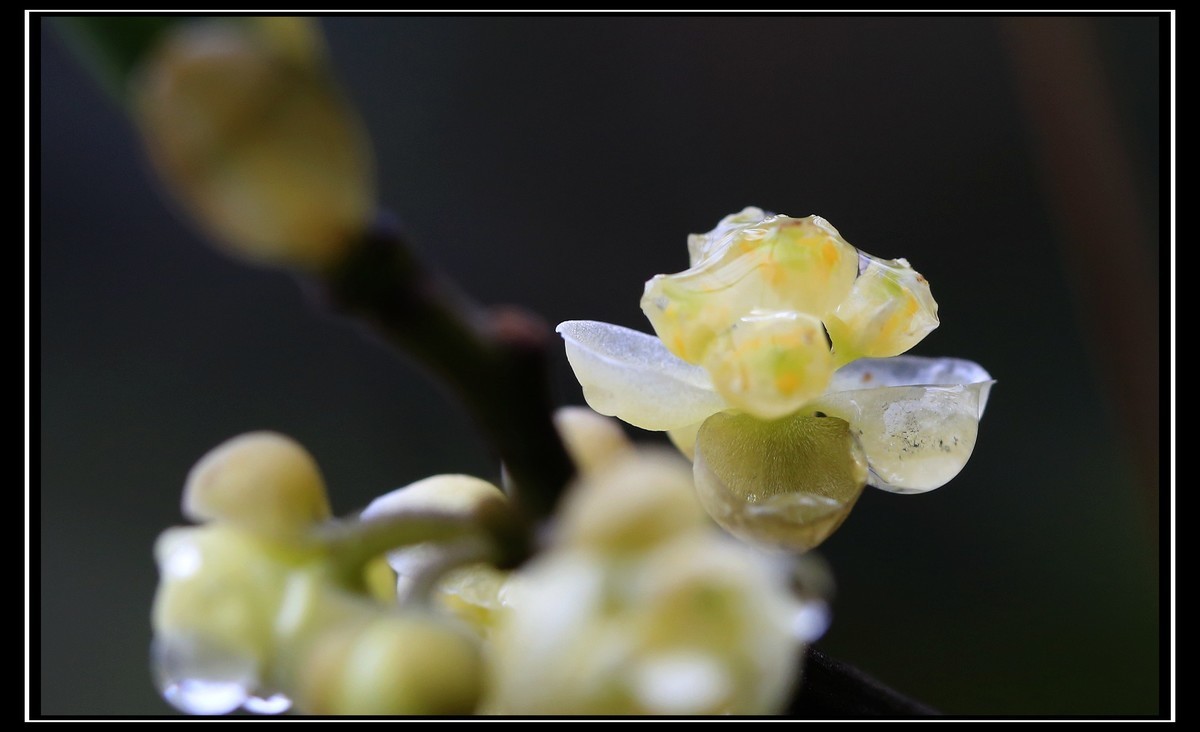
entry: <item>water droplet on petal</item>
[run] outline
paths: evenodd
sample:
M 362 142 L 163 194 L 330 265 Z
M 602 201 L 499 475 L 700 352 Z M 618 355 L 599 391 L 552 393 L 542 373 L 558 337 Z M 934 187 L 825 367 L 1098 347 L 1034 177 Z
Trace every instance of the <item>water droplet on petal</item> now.
M 791 629 L 795 638 L 805 643 L 811 643 L 819 639 L 828 629 L 832 620 L 832 614 L 829 606 L 826 602 L 818 600 L 810 600 L 800 604 L 791 620 Z
M 164 699 L 179 710 L 189 714 L 202 715 L 216 715 L 227 714 L 239 708 L 251 696 L 251 691 L 258 687 L 257 660 L 250 656 L 227 651 L 196 637 L 176 636 L 167 639 L 157 638 L 152 646 L 152 662 L 156 683 Z
M 642 706 L 653 714 L 710 714 L 721 708 L 734 691 L 734 684 L 726 668 L 715 658 L 700 652 L 680 651 L 648 658 L 636 667 L 634 675 L 634 692 Z
M 190 541 L 181 541 L 171 548 L 164 561 L 162 571 L 165 576 L 178 580 L 185 579 L 195 574 L 200 568 L 202 564 L 202 555 L 198 547 Z
M 245 700 L 242 706 L 247 711 L 255 714 L 266 715 L 276 715 L 287 711 L 292 705 L 292 699 L 281 693 L 275 693 L 265 697 L 257 695 L 252 695 Z

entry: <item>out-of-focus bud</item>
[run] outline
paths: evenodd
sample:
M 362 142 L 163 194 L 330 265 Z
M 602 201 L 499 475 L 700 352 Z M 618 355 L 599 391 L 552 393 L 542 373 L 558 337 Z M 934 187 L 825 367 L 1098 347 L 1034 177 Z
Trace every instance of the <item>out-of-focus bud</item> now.
M 608 466 L 584 476 L 572 486 L 560 509 L 558 532 L 548 550 L 516 572 L 500 592 L 504 607 L 495 617 L 490 639 L 488 695 L 482 710 L 499 714 L 575 714 L 634 715 L 777 714 L 797 673 L 804 643 L 813 637 L 797 634 L 795 619 L 804 605 L 790 592 L 785 566 L 727 537 L 711 525 L 695 498 L 689 465 L 673 453 L 629 450 Z
M 172 192 L 211 235 L 237 255 L 263 263 L 318 270 L 333 265 L 369 222 L 375 206 L 370 151 L 360 124 L 342 99 L 323 62 L 318 33 L 310 22 L 296 17 L 200 21 L 171 28 L 135 74 L 131 94 L 132 106 L 152 162 Z
M 418 613 L 381 616 L 363 626 L 351 626 L 326 632 L 313 646 L 301 664 L 296 702 L 306 713 L 336 715 L 460 715 L 473 713 L 481 693 L 482 662 L 477 641 L 444 618 Z
M 472 476 L 457 474 L 444 474 L 426 478 L 390 492 L 373 500 L 361 514 L 362 520 L 370 520 L 385 516 L 409 513 L 435 512 L 468 516 L 484 509 L 485 504 L 508 501 L 503 492 L 491 483 Z
M 803 642 L 791 629 L 796 610 L 783 581 L 763 564 L 763 557 L 713 531 L 680 535 L 641 554 L 618 556 L 583 548 L 567 548 L 544 555 L 522 571 L 506 588 L 507 606 L 491 637 L 489 696 L 483 707 L 488 713 L 507 714 L 703 715 L 779 713 L 799 667 Z
M 401 600 L 407 599 L 428 572 L 438 575 L 437 581 L 429 589 L 433 599 L 481 633 L 486 633 L 492 614 L 500 605 L 499 591 L 508 574 L 485 563 L 475 563 L 448 569 L 445 565 L 449 558 L 446 546 L 432 543 L 422 543 L 391 551 L 387 556 L 388 563 L 395 572 L 396 595 Z M 360 516 L 365 521 L 377 520 L 387 516 L 433 512 L 475 517 L 507 502 L 507 498 L 501 490 L 489 482 L 467 475 L 447 474 L 430 477 L 390 492 L 372 501 Z
M 293 537 L 331 515 L 324 482 L 314 459 L 298 442 L 284 435 L 265 431 L 249 433 L 228 440 L 206 454 L 189 473 L 183 493 L 183 513 L 189 518 L 199 522 L 219 520 L 260 535 L 281 538 Z
M 679 456 L 670 451 L 629 450 L 603 469 L 585 475 L 564 499 L 559 518 L 558 539 L 559 543 L 617 552 L 639 552 L 675 534 L 707 528 L 708 520 L 695 497 L 690 466 Z
M 597 471 L 634 447 L 616 420 L 602 415 L 587 407 L 565 407 L 557 410 L 553 417 L 555 426 L 574 464 L 584 473 Z

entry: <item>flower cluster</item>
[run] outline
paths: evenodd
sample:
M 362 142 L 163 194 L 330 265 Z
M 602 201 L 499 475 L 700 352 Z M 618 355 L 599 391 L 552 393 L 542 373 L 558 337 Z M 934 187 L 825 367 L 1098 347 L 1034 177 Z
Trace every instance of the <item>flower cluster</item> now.
M 564 498 L 541 553 L 514 571 L 496 569 L 478 532 L 416 534 L 404 528 L 432 517 L 459 518 L 466 527 L 507 506 L 506 494 L 488 482 L 462 475 L 437 475 L 385 494 L 349 522 L 331 520 L 322 482 L 311 457 L 291 440 L 268 432 L 241 436 L 214 450 L 196 465 L 185 489 L 184 512 L 202 526 L 169 529 L 156 546 L 161 578 L 154 610 L 156 661 L 165 698 L 189 713 L 278 712 L 291 707 L 308 714 L 770 714 L 782 710 L 799 672 L 805 643 L 821 633 L 828 616 L 820 585 L 796 593 L 795 562 L 758 553 L 713 528 L 697 502 L 688 463 L 670 452 L 635 449 L 615 422 L 583 408 L 561 410 L 555 421 L 582 474 Z M 348 558 L 378 526 L 394 533 L 393 549 Z
M 750 208 L 724 218 L 711 232 L 688 238 L 692 268 L 675 275 L 658 275 L 647 282 L 641 305 L 659 337 L 596 321 L 568 321 L 559 325 L 569 359 L 590 407 L 645 429 L 667 431 L 677 446 L 694 460 L 695 479 L 702 502 L 716 521 L 743 540 L 800 551 L 815 547 L 840 525 L 866 484 L 897 493 L 923 492 L 942 486 L 962 469 L 974 448 L 978 426 L 993 380 L 980 365 L 960 359 L 901 356 L 937 326 L 937 307 L 927 281 L 903 259 L 883 260 L 855 249 L 825 220 L 816 216 L 797 219 Z
M 184 492 L 184 513 L 201 525 L 169 529 L 160 536 L 155 551 L 161 577 L 153 608 L 154 662 L 163 697 L 181 710 L 195 714 L 223 714 L 242 707 L 253 712 L 276 713 L 293 706 L 316 714 L 449 714 L 470 712 L 479 698 L 482 662 L 478 641 L 465 626 L 418 606 L 399 608 L 382 599 L 392 594 L 390 571 L 380 559 L 358 563 L 344 548 L 363 539 L 364 530 L 338 542 L 339 524 L 331 518 L 323 480 L 311 456 L 293 440 L 274 433 L 251 433 L 230 440 L 205 456 L 190 473 Z

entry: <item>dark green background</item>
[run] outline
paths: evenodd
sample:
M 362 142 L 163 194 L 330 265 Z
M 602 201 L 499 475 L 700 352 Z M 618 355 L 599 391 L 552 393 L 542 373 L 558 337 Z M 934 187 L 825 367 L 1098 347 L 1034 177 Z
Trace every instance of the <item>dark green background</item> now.
M 1037 152 L 998 21 L 988 17 L 795 17 L 720 17 L 352 17 L 323 20 L 334 65 L 374 138 L 382 204 L 400 215 L 422 252 L 482 302 L 524 304 L 548 320 L 599 319 L 648 330 L 637 304 L 645 278 L 686 267 L 685 238 L 746 205 L 829 219 L 849 241 L 880 257 L 907 257 L 931 282 L 943 323 L 914 353 L 974 358 L 998 378 L 972 462 L 952 484 L 928 495 L 900 496 L 869 490 L 845 524 L 820 550 L 835 571 L 840 591 L 824 649 L 929 705 L 960 715 L 1140 715 L 1160 713 L 1160 542 L 1154 485 L 1138 479 L 1130 423 L 1115 406 L 1106 377 L 1113 356 L 1079 290 L 1080 263 L 1063 243 L 1063 220 L 1046 194 Z M 32 213 L 37 392 L 32 528 L 34 714 L 122 716 L 171 713 L 152 688 L 148 667 L 149 611 L 156 578 L 150 547 L 160 530 L 180 522 L 179 497 L 185 472 L 209 447 L 246 430 L 270 428 L 294 435 L 316 455 L 328 479 L 336 512 L 349 512 L 386 490 L 441 471 L 496 477 L 497 466 L 463 411 L 421 372 L 348 322 L 324 313 L 288 275 L 242 266 L 207 247 L 155 188 L 129 122 L 46 24 L 34 20 L 34 165 L 41 177 Z M 1088 24 L 1098 42 L 1094 61 L 1110 89 L 1148 235 L 1126 255 L 1156 275 L 1162 30 L 1159 18 L 1108 17 Z M 562 404 L 582 401 L 564 358 L 554 353 L 555 390 Z M 1158 281 L 1131 296 L 1158 298 Z M 1157 332 L 1158 321 L 1120 325 Z M 1157 350 L 1143 354 L 1157 374 Z

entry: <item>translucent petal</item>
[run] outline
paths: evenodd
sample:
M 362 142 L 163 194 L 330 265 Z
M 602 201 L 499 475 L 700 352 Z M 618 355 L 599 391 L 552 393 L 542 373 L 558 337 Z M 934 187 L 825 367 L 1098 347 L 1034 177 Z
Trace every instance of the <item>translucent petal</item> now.
M 688 245 L 690 266 L 695 267 L 712 254 L 720 250 L 729 240 L 734 233 L 739 230 L 774 215 L 756 207 L 746 207 L 741 212 L 725 216 L 711 231 L 704 234 L 691 234 L 688 238 Z
M 583 389 L 585 400 L 594 410 L 648 430 L 669 430 L 696 423 L 725 407 L 723 400 L 717 395 L 705 370 L 682 361 L 670 353 L 656 337 L 616 325 L 593 321 L 566 321 L 556 329 L 564 337 L 567 357 Z
M 813 402 L 809 407 L 848 421 L 860 440 L 870 463 L 870 485 L 897 493 L 919 493 L 938 488 L 957 475 L 972 454 L 979 424 L 993 380 L 980 365 L 960 359 L 903 356 L 887 359 L 861 359 L 842 368 L 835 375 L 830 391 Z
M 737 319 L 756 311 L 776 311 L 802 313 L 818 317 L 833 310 L 847 296 L 858 274 L 858 252 L 825 220 L 815 216 L 798 219 L 779 215 L 741 224 L 725 232 L 725 220 L 702 242 L 696 238 L 688 241 L 693 257 L 700 255 L 705 258 L 690 269 L 676 274 L 656 276 L 647 282 L 641 305 L 656 332 L 671 352 L 692 364 L 703 361 L 711 348 L 723 347 L 713 340 L 728 330 Z
M 886 357 L 898 355 L 910 349 L 938 326 L 937 305 L 932 296 L 928 282 L 905 259 L 883 260 L 859 251 L 861 271 L 847 296 L 825 320 L 839 363 L 846 363 L 861 356 Z
M 695 447 L 694 474 L 699 498 L 714 520 L 731 533 L 748 542 L 764 546 L 803 551 L 816 547 L 840 525 L 861 493 L 868 474 L 866 456 L 846 421 L 799 414 L 776 421 L 763 421 L 742 413 L 722 412 L 707 419 L 699 431 Z

